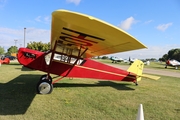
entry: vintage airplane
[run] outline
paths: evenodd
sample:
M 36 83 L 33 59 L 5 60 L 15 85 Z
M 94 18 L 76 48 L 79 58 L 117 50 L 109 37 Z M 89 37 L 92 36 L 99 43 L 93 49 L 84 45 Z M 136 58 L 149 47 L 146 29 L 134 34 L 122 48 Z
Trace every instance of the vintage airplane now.
M 116 63 L 124 61 L 124 59 L 112 56 L 111 55 L 110 60 L 113 62 L 111 63 Z
M 179 65 L 180 67 L 180 62 L 174 59 L 170 59 L 172 60 L 167 60 L 166 63 L 165 68 L 167 68 L 167 66 L 171 66 L 176 68 L 174 69 L 178 69 Z
M 37 92 L 41 94 L 48 94 L 52 92 L 53 88 L 53 84 L 66 77 L 91 78 L 101 80 L 108 80 L 121 81 L 134 82 L 137 86 L 137 81 L 139 81 L 143 75 L 142 74 L 143 64 L 140 60 L 135 61 L 127 71 L 109 66 L 105 64 L 92 60 L 91 57 L 98 56 L 137 49 L 146 48 L 146 46 L 141 43 L 133 37 L 127 33 L 123 31 L 117 27 L 111 25 L 94 17 L 79 13 L 65 10 L 57 10 L 52 13 L 51 41 L 51 49 L 46 52 L 42 52 L 26 48 L 19 48 L 17 56 L 19 63 L 29 68 L 46 72 L 48 74 L 42 75 L 37 85 Z M 51 75 L 49 74 L 53 74 L 61 76 L 58 79 L 53 81 Z
M 131 64 L 136 60 L 138 59 L 134 58 L 130 58 L 129 56 L 129 64 Z

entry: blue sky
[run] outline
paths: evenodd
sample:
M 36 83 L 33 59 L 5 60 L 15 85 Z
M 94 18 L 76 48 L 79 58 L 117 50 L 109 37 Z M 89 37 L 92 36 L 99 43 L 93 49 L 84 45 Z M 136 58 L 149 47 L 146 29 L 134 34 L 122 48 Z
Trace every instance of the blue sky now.
M 26 43 L 33 41 L 41 41 L 45 43 L 50 42 L 51 17 L 51 13 L 55 10 L 60 9 L 64 9 L 78 12 L 90 15 L 105 21 L 118 27 L 124 30 L 136 38 L 148 47 L 148 49 L 144 49 L 121 53 L 113 54 L 113 56 L 117 56 L 123 58 L 130 58 L 128 57 L 137 58 L 159 58 L 163 55 L 167 53 L 171 49 L 176 48 L 180 48 L 180 0 L 27 0 L 29 1 L 21 0 L 0 0 L 0 46 L 5 48 L 6 51 L 10 46 L 15 45 L 15 40 L 17 40 L 16 45 L 17 47 L 24 46 L 24 27 L 26 27 Z

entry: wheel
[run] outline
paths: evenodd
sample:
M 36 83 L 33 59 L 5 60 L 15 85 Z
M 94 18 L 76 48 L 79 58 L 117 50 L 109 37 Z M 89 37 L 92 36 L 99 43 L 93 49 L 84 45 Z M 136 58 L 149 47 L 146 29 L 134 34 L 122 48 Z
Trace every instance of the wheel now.
M 53 90 L 53 85 L 47 80 L 42 80 L 44 81 L 39 81 L 37 85 L 37 93 L 42 94 L 50 94 Z
M 134 82 L 137 87 L 138 85 L 138 83 L 136 82 Z
M 43 75 L 42 75 L 40 79 L 40 83 L 41 82 L 43 81 L 48 79 L 46 79 L 47 75 L 47 74 Z M 48 80 L 50 84 L 52 83 L 52 78 L 53 77 L 49 76 L 49 80 Z

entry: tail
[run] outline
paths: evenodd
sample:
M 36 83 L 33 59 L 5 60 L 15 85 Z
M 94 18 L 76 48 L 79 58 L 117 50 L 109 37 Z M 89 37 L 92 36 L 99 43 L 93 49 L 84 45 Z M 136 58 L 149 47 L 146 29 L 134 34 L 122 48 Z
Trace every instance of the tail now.
M 130 72 L 131 72 L 137 75 L 137 79 L 135 80 L 140 81 L 142 77 L 145 77 L 150 79 L 157 80 L 161 77 L 157 76 L 145 74 L 142 74 L 143 72 L 144 63 L 143 62 L 139 60 L 135 60 L 133 64 L 129 67 L 127 71 Z
M 135 60 L 131 66 L 129 67 L 127 71 L 130 72 L 131 72 L 137 75 L 137 79 L 135 80 L 140 81 L 142 77 L 142 75 L 144 64 L 143 62 L 139 60 Z

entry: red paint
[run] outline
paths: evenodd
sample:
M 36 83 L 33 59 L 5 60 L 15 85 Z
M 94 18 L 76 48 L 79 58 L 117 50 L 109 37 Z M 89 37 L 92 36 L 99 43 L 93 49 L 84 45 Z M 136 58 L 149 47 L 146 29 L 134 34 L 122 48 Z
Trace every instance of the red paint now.
M 4 58 L 2 61 L 0 58 L 0 63 L 3 64 L 9 64 L 10 63 L 10 59 L 8 58 Z
M 45 58 L 44 58 L 47 53 L 37 51 L 25 48 L 20 48 L 17 56 L 19 63 L 29 68 L 30 68 L 41 71 L 66 77 L 67 77 L 88 78 L 108 80 L 120 81 L 124 81 L 135 82 L 136 80 L 136 75 L 132 73 L 131 72 L 131 76 L 129 72 L 128 72 L 124 70 L 112 67 L 102 63 L 89 59 L 84 59 L 84 61 L 82 65 L 75 65 L 75 66 L 68 64 L 60 62 L 55 61 L 51 61 L 50 66 L 46 65 Z M 25 55 L 26 53 L 31 54 L 33 55 Z

